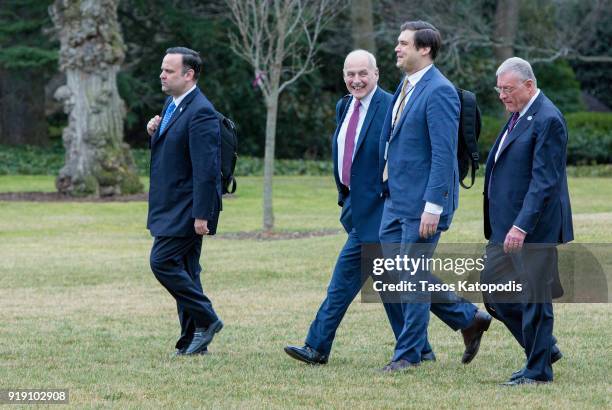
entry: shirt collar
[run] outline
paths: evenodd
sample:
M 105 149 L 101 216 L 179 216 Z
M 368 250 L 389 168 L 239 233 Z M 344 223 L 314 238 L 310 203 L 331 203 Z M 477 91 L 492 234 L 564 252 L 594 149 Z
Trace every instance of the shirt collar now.
M 422 69 L 408 76 L 408 80 L 412 86 L 413 87 L 417 86 L 416 85 L 421 79 L 425 74 L 433 65 L 434 64 L 430 64 Z
M 367 112 L 367 110 L 375 92 L 376 92 L 377 88 L 377 86 L 375 86 L 371 92 L 360 100 L 361 105 Z M 354 102 L 355 98 L 353 98 L 353 104 L 354 106 Z
M 523 116 L 527 111 L 533 103 L 538 96 L 541 90 L 537 89 L 536 92 L 529 101 L 524 108 L 520 111 L 519 118 Z
M 177 98 L 173 98 L 173 101 L 176 107 L 178 107 L 184 98 L 197 87 L 196 86 L 195 83 L 190 89 L 183 94 Z

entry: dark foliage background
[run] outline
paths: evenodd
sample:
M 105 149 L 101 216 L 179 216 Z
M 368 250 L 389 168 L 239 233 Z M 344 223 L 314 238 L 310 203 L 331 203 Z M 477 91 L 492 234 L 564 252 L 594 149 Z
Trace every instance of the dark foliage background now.
M 203 73 L 199 85 L 218 110 L 235 120 L 239 128 L 239 155 L 244 156 L 263 157 L 265 110 L 260 92 L 252 86 L 253 74 L 249 66 L 230 50 L 228 33 L 232 28 L 224 1 L 122 0 L 119 6 L 119 18 L 127 48 L 125 61 L 119 76 L 120 93 L 128 109 L 125 124 L 125 140 L 136 148 L 146 148 L 148 139 L 144 126 L 150 117 L 159 113 L 165 97 L 160 91 L 159 76 L 161 60 L 167 48 L 179 44 L 200 51 L 204 62 Z M 457 85 L 476 92 L 483 112 L 488 116 L 483 133 L 483 145 L 496 134 L 505 115 L 494 91 L 496 61 L 490 41 L 497 0 L 457 0 L 452 2 L 433 0 L 416 4 L 390 0 L 373 1 L 374 27 L 381 86 L 393 93 L 401 75 L 396 68 L 394 49 L 401 22 L 410 19 L 426 19 L 439 27 L 446 41 L 436 65 Z M 51 25 L 47 12 L 50 0 L 0 0 L 0 107 L 13 103 L 17 89 L 20 94 L 33 94 L 27 105 L 42 105 L 45 115 L 41 117 L 44 138 L 37 141 L 12 141 L 0 125 L 0 143 L 57 146 L 66 120 L 61 107 L 52 98 L 52 92 L 63 79 L 57 72 L 57 44 L 49 30 Z M 334 128 L 334 109 L 337 99 L 346 93 L 341 72 L 344 57 L 352 48 L 350 9 L 345 8 L 326 28 L 322 35 L 317 68 L 285 91 L 280 97 L 276 152 L 277 158 L 328 159 L 330 154 L 330 136 Z M 570 0 L 520 1 L 520 25 L 516 45 L 519 54 L 540 61 L 533 64 L 540 88 L 567 114 L 586 109 L 579 95 L 586 91 L 612 107 L 612 94 L 609 87 L 612 77 L 612 64 L 604 62 L 591 62 L 560 58 L 549 61 L 527 47 L 543 49 L 561 34 L 556 11 L 560 2 L 572 19 L 578 20 L 588 12 L 589 3 Z M 609 9 L 596 26 L 596 35 L 586 38 L 581 52 L 586 55 L 607 55 L 612 41 L 612 22 Z M 610 162 L 609 131 L 597 134 L 580 132 L 573 144 L 583 146 L 597 135 L 604 135 L 594 144 L 602 154 L 583 153 L 570 161 L 575 163 Z M 36 123 L 35 115 L 25 112 L 28 123 Z

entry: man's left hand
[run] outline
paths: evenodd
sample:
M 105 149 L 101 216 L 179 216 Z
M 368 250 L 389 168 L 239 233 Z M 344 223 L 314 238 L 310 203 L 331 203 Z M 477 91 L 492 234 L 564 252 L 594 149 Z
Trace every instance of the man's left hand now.
M 440 219 L 440 215 L 432 214 L 428 212 L 423 212 L 421 217 L 421 221 L 419 229 L 419 233 L 420 237 L 426 239 L 435 235 L 438 225 Z
M 207 224 L 207 220 L 199 219 L 195 219 L 194 223 L 194 227 L 197 234 L 200 235 L 206 235 L 210 232 L 209 231 Z
M 504 243 L 504 253 L 511 253 L 520 251 L 522 249 L 525 237 L 526 237 L 526 233 L 525 233 L 513 226 L 509 231 L 506 236 Z

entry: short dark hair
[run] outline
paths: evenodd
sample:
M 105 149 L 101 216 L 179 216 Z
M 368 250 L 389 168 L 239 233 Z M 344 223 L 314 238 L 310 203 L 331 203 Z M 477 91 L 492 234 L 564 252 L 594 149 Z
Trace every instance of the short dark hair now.
M 194 72 L 194 79 L 197 80 L 200 74 L 202 63 L 199 53 L 191 49 L 184 47 L 173 47 L 166 50 L 166 54 L 181 54 L 183 67 L 182 72 L 184 75 L 191 68 Z
M 414 45 L 417 50 L 422 48 L 429 47 L 432 60 L 436 58 L 438 51 L 442 44 L 442 40 L 440 32 L 431 24 L 424 21 L 419 20 L 417 21 L 410 21 L 406 22 L 401 25 L 401 31 L 409 30 L 414 32 Z

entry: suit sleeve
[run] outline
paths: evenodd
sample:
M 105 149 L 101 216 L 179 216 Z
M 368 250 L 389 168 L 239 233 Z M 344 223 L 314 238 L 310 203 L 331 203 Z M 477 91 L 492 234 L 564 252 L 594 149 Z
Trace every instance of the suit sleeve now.
M 220 174 L 220 132 L 218 118 L 212 109 L 208 107 L 203 107 L 196 112 L 190 121 L 189 128 L 189 149 L 193 174 L 193 195 L 192 218 L 201 219 L 209 220 L 213 218 L 218 206 L 217 180 Z
M 533 154 L 533 162 L 531 176 L 531 180 L 520 211 L 513 224 L 528 234 L 534 230 L 542 212 L 551 198 L 559 188 L 565 160 L 564 150 L 567 140 L 567 134 L 565 125 L 562 119 L 557 117 L 551 117 L 539 124 L 535 124 L 536 137 Z
M 426 113 L 431 146 L 431 165 L 428 182 L 423 198 L 424 201 L 443 206 L 446 202 L 454 180 L 454 170 L 457 152 L 457 139 L 459 122 L 460 106 L 459 98 L 455 89 L 449 86 L 436 89 L 428 99 Z

